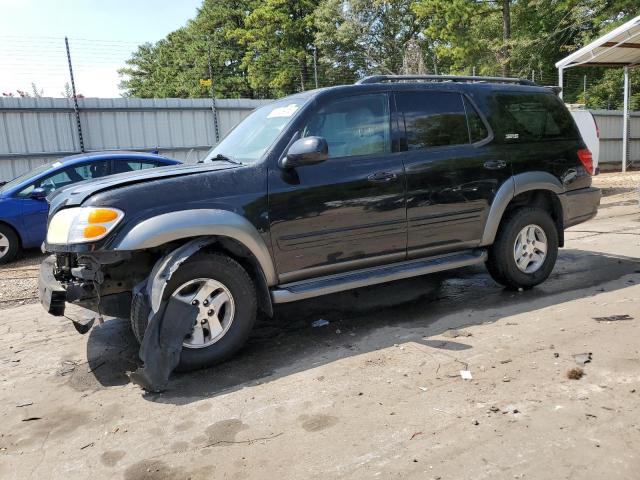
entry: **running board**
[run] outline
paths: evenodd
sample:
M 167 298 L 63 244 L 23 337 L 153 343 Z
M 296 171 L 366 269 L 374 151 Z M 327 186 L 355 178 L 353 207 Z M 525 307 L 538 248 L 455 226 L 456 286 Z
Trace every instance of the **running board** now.
M 369 268 L 317 278 L 284 284 L 274 288 L 271 292 L 273 303 L 285 303 L 367 286 L 443 271 L 483 263 L 487 258 L 487 251 L 483 249 L 477 249 L 439 256 L 400 262 L 388 265 Z

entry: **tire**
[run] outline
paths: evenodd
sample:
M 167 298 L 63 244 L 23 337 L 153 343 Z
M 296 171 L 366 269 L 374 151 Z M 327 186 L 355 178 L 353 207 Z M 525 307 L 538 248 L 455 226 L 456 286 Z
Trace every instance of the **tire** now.
M 20 246 L 19 239 L 15 231 L 10 227 L 8 225 L 0 224 L 0 264 L 5 264 L 12 261 L 20 251 Z
M 512 289 L 529 289 L 545 281 L 551 273 L 555 265 L 558 251 L 558 234 L 556 225 L 548 212 L 538 208 L 519 208 L 512 211 L 504 221 L 499 230 L 495 241 L 489 252 L 489 256 L 486 265 L 491 276 L 498 283 Z M 516 254 L 521 262 L 519 267 L 516 259 Z M 542 255 L 542 251 L 544 244 L 546 253 Z M 527 239 L 526 245 L 523 241 L 523 237 Z
M 221 285 L 223 290 L 216 290 L 216 295 L 222 294 L 231 300 L 223 305 L 232 313 L 227 327 L 215 338 L 209 338 L 210 343 L 188 345 L 194 339 L 187 337 L 183 346 L 180 363 L 177 370 L 182 371 L 190 371 L 208 367 L 223 361 L 233 355 L 244 344 L 254 325 L 257 313 L 257 302 L 255 286 L 251 278 L 238 262 L 223 254 L 197 254 L 178 268 L 167 284 L 162 299 L 167 300 L 174 294 L 182 296 L 181 292 L 188 291 L 192 284 L 197 290 L 203 280 L 210 280 L 213 285 Z M 143 296 L 134 296 L 131 309 L 131 324 L 133 332 L 138 341 L 142 341 L 147 326 L 150 309 Z M 229 313 L 225 309 L 225 317 Z
M 149 314 L 151 310 L 145 296 L 141 295 L 133 295 L 130 313 L 129 315 L 131 328 L 135 338 L 140 345 L 147 327 Z

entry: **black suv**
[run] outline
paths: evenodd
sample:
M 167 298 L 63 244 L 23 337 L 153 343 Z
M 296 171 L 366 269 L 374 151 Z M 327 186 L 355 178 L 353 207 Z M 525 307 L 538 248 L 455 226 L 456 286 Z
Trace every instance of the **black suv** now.
M 68 301 L 107 315 L 130 318 L 146 366 L 164 362 L 169 370 L 179 363 L 184 370 L 206 366 L 228 357 L 242 345 L 252 329 L 258 309 L 271 316 L 275 304 L 484 262 L 494 280 L 510 288 L 530 288 L 546 280 L 553 268 L 566 228 L 596 216 L 601 191 L 591 186 L 592 158 L 565 106 L 553 90 L 525 80 L 485 77 L 379 76 L 366 78 L 353 85 L 326 88 L 289 96 L 256 110 L 210 151 L 202 165 L 170 167 L 112 176 L 64 189 L 52 195 L 46 250 L 53 253 L 40 268 L 40 300 L 50 313 L 61 316 Z

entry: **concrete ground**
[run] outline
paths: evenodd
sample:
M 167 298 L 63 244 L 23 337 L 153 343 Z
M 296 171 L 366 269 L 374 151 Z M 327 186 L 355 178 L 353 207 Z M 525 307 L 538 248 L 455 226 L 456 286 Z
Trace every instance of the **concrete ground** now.
M 638 479 L 640 470 L 640 217 L 636 177 L 599 176 L 596 180 L 607 185 L 607 194 L 597 219 L 570 229 L 551 279 L 533 290 L 518 293 L 500 289 L 482 268 L 472 268 L 333 295 L 279 308 L 275 320 L 262 320 L 248 346 L 231 361 L 209 370 L 175 375 L 166 394 L 146 395 L 128 382 L 126 372 L 136 368 L 137 347 L 125 320 L 112 320 L 80 337 L 67 320 L 46 315 L 37 303 L 0 309 L 0 478 L 5 479 L 257 479 L 341 478 L 492 479 Z M 567 379 L 567 371 L 577 367 L 573 354 L 592 353 L 581 379 Z M 459 370 L 471 371 L 472 380 L 462 380 Z M 328 320 L 328 326 L 311 327 L 318 318 Z M 80 316 L 79 309 L 68 309 L 69 316 Z M 618 315 L 620 320 L 595 320 Z

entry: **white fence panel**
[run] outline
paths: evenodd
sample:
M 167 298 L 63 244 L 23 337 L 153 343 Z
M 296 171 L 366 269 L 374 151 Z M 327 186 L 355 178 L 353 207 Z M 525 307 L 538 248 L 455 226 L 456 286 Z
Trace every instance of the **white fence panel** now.
M 85 151 L 118 150 L 157 150 L 162 154 L 182 161 L 195 162 L 203 157 L 207 150 L 215 143 L 214 123 L 210 99 L 149 99 L 127 98 L 89 98 L 78 100 Z M 0 181 L 10 179 L 48 161 L 80 152 L 73 102 L 69 99 L 0 97 Z M 216 101 L 220 135 L 223 136 L 254 109 L 269 102 L 268 100 L 234 99 L 222 99 Z
M 601 169 L 606 170 L 620 170 L 622 162 L 622 144 L 623 116 L 621 111 L 597 110 L 590 111 L 594 116 L 600 132 L 600 149 L 599 164 Z M 629 138 L 628 165 L 640 166 L 640 112 L 630 113 Z

